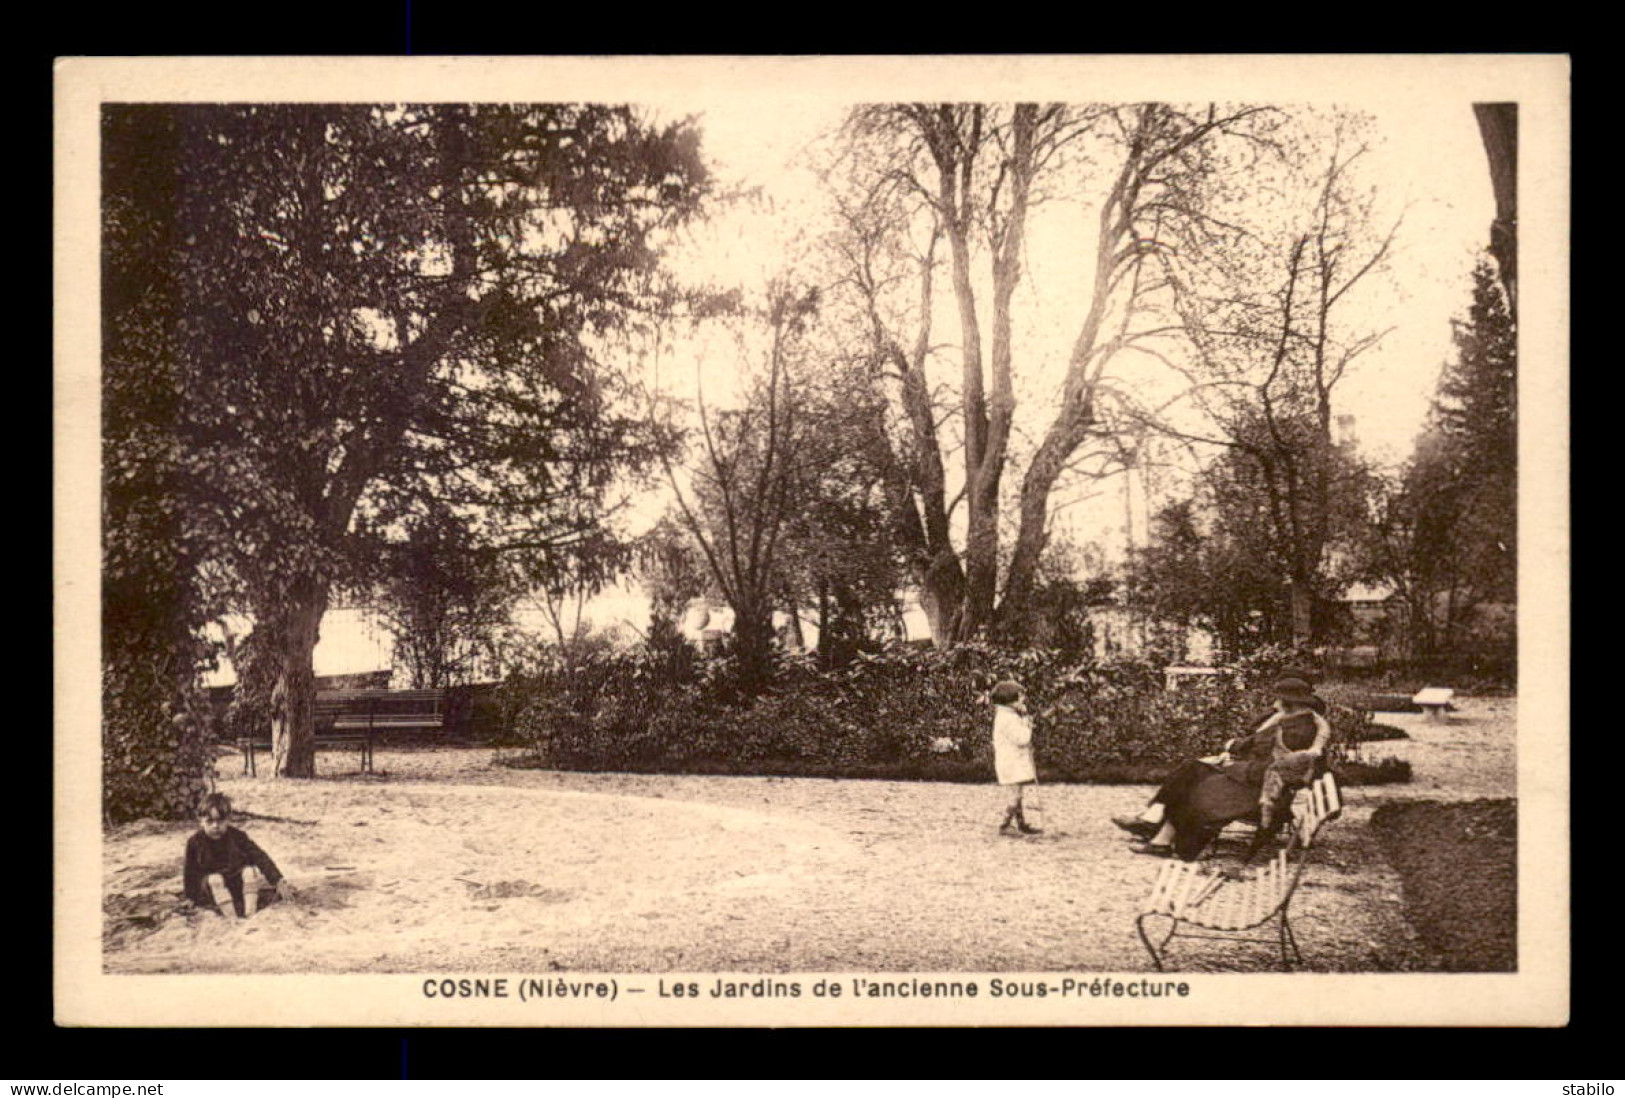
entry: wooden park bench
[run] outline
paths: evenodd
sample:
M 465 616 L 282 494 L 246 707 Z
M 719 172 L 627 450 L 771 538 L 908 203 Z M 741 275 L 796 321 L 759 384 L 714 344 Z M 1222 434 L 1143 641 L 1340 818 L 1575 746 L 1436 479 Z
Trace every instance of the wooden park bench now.
M 317 748 L 328 746 L 355 746 L 359 750 L 361 771 L 372 770 L 374 733 L 396 731 L 440 731 L 445 725 L 445 692 L 438 690 L 392 691 L 386 690 L 334 690 L 317 692 L 314 706 L 315 718 L 314 740 Z M 244 774 L 256 775 L 255 753 L 272 749 L 269 737 L 240 737 L 238 744 L 244 754 Z
M 1342 805 L 1335 780 L 1329 773 L 1311 784 L 1294 805 L 1293 832 L 1286 847 L 1252 876 L 1216 869 L 1213 863 L 1169 861 L 1161 869 L 1142 913 L 1137 916 L 1136 928 L 1158 971 L 1163 971 L 1168 944 L 1176 937 L 1202 938 L 1270 944 L 1278 940 L 1283 970 L 1304 962 L 1289 922 L 1288 911 L 1313 849 L 1313 843 L 1323 825 L 1340 814 Z M 1167 932 L 1154 942 L 1147 929 L 1147 920 L 1168 919 Z M 1267 925 L 1273 920 L 1279 924 L 1276 937 L 1237 937 Z
M 1184 666 L 1170 666 L 1163 669 L 1165 689 L 1170 692 L 1177 692 L 1195 684 L 1206 682 L 1218 682 L 1231 673 L 1227 668 Z
M 1448 688 L 1430 687 L 1419 691 L 1411 700 L 1425 711 L 1429 722 L 1442 722 L 1447 720 L 1446 713 L 1453 708 L 1452 703 L 1454 691 Z

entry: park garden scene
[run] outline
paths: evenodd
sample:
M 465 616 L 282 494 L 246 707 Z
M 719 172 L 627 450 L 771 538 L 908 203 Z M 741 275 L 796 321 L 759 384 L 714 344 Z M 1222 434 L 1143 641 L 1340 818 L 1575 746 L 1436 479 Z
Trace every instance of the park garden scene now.
M 685 114 L 654 104 L 117 104 L 102 109 L 102 964 L 107 973 L 1475 972 L 1517 971 L 1517 525 L 1515 107 L 1464 103 L 1413 113 L 1266 103 L 877 103 L 790 110 L 767 103 Z M 1239 741 L 1313 702 L 1313 766 L 1175 850 L 1133 821 L 1177 774 L 1221 773 Z M 993 728 L 1011 697 L 1031 735 L 1019 830 Z

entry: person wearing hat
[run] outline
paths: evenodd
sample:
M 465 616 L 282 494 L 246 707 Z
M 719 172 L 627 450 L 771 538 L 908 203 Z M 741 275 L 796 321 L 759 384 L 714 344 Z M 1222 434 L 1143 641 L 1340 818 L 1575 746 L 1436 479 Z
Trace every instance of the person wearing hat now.
M 989 697 L 995 709 L 992 733 L 996 780 L 1010 791 L 1006 812 L 999 828 L 999 834 L 1009 834 L 1011 828 L 1024 835 L 1040 834 L 1041 829 L 1028 825 L 1023 812 L 1024 788 L 1037 781 L 1032 749 L 1032 726 L 1024 702 L 1024 692 L 1017 682 L 1006 680 L 995 685 Z
M 1114 817 L 1114 823 L 1147 841 L 1133 848 L 1136 853 L 1164 856 L 1174 854 L 1193 861 L 1227 823 L 1260 815 L 1268 826 L 1260 828 L 1249 857 L 1270 837 L 1282 821 L 1275 810 L 1286 791 L 1313 777 L 1331 735 L 1331 726 L 1315 705 L 1325 706 L 1303 679 L 1287 678 L 1274 683 L 1275 710 L 1250 734 L 1231 741 L 1221 755 L 1186 763 L 1169 776 L 1140 817 Z M 1260 810 L 1267 794 L 1270 809 Z
M 1314 692 L 1317 677 L 1307 670 L 1293 669 L 1283 669 L 1271 686 L 1272 695 L 1276 693 L 1283 684 L 1298 681 L 1308 688 L 1307 698 L 1309 708 L 1322 716 L 1327 716 L 1327 703 Z M 1260 714 L 1259 718 L 1253 722 L 1253 728 L 1257 728 L 1265 721 L 1276 716 L 1276 707 L 1272 704 L 1269 710 Z
M 1260 791 L 1260 823 L 1253 847 L 1254 852 L 1278 830 L 1285 818 L 1285 810 L 1294 792 L 1314 780 L 1321 766 L 1325 748 L 1331 736 L 1331 727 L 1324 715 L 1324 705 L 1305 680 L 1287 677 L 1275 685 L 1279 717 L 1261 726 L 1261 730 L 1273 726 L 1275 732 Z

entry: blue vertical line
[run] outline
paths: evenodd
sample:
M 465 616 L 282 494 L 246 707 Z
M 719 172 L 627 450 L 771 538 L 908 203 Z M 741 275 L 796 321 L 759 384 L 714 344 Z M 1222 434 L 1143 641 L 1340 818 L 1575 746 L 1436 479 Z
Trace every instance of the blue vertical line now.
M 412 55 L 411 33 L 412 29 L 412 4 L 411 0 L 406 0 L 406 45 L 405 52 L 408 56 Z M 403 1040 L 403 1057 L 404 1055 L 404 1038 Z
M 407 1037 L 400 1037 L 401 1063 L 401 1079 L 406 1081 L 409 1077 L 408 1068 L 408 1048 Z

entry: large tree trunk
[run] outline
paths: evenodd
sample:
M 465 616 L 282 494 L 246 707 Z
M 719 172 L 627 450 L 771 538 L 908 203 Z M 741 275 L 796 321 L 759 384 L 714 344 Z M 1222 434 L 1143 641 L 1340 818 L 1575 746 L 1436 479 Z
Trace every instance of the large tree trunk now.
M 960 306 L 966 433 L 966 496 L 969 509 L 965 561 L 966 599 L 956 635 L 967 641 L 994 624 L 998 577 L 1000 489 L 1015 406 L 1012 378 L 1012 298 L 1020 277 L 1025 222 L 1033 165 L 1033 134 L 1037 105 L 1018 104 L 1012 113 L 1010 153 L 1000 169 L 1008 172 L 1011 199 L 992 257 L 991 394 L 983 399 L 981 333 L 969 269 L 968 208 L 956 207 L 957 216 L 949 224 L 954 290 Z M 968 159 L 961 165 L 968 178 Z
M 966 436 L 965 451 L 966 500 L 968 511 L 967 538 L 964 559 L 965 590 L 963 607 L 955 629 L 955 640 L 970 640 L 991 621 L 997 580 L 999 469 L 990 466 L 995 462 L 1002 463 L 1003 453 L 990 454 L 987 406 L 984 395 L 980 329 L 969 267 L 969 249 L 963 225 L 949 227 L 954 287 L 961 321 L 962 397 Z
M 1473 105 L 1489 164 L 1496 214 L 1491 230 L 1491 254 L 1496 261 L 1509 304 L 1516 317 L 1517 249 L 1517 182 L 1518 108 L 1516 103 L 1482 103 Z
M 912 462 L 898 462 L 886 485 L 897 520 L 898 539 L 910 550 L 911 569 L 935 647 L 945 647 L 953 642 L 963 609 L 966 585 L 963 567 L 953 544 L 945 490 L 945 474 L 934 424 L 934 411 L 921 369 L 915 367 L 898 351 L 893 358 L 904 370 L 904 404 L 911 426 Z M 916 356 L 922 361 L 925 353 L 923 343 Z
M 1314 594 L 1313 585 L 1304 579 L 1295 579 L 1290 582 L 1290 610 L 1292 643 L 1294 647 L 1303 648 L 1310 646 L 1313 640 L 1313 616 Z
M 1011 640 L 1024 639 L 1029 627 L 1038 563 L 1046 543 L 1049 496 L 1071 456 L 1083 442 L 1094 421 L 1094 389 L 1108 356 L 1098 356 L 1102 331 L 1113 297 L 1113 280 L 1120 264 L 1119 244 L 1131 230 L 1134 197 L 1138 192 L 1139 156 L 1131 152 L 1119 172 L 1112 191 L 1099 213 L 1095 255 L 1095 272 L 1089 306 L 1070 351 L 1059 407 L 1023 479 L 1017 536 L 998 613 L 1001 632 Z
M 1026 641 L 1031 632 L 1038 565 L 1046 544 L 1050 494 L 1068 459 L 1080 442 L 1084 432 L 1076 427 L 1066 428 L 1056 423 L 1034 457 L 1023 480 L 1020 496 L 1018 532 L 1006 578 L 1004 593 L 998 611 L 999 632 L 1002 638 L 1015 643 Z
M 908 360 L 896 351 L 893 358 L 904 370 L 905 409 L 911 421 L 911 460 L 892 460 L 884 481 L 888 504 L 894 517 L 893 534 L 906 551 L 910 574 L 935 647 L 951 645 L 964 597 L 964 574 L 951 541 L 945 496 L 943 468 L 935 434 L 929 397 L 917 371 L 910 371 Z
M 926 565 L 918 578 L 919 583 L 921 607 L 926 616 L 935 647 L 945 647 L 953 643 L 965 605 L 965 585 L 963 572 L 958 558 L 950 546 L 943 549 Z
M 754 693 L 764 687 L 771 676 L 773 635 L 770 610 L 750 605 L 736 607 L 734 628 L 741 682 L 748 693 Z
M 992 624 L 997 577 L 998 534 L 996 513 L 990 513 L 985 499 L 980 506 L 973 503 L 970 518 L 965 558 L 966 590 L 962 609 L 955 631 L 955 640 L 970 641 Z M 996 494 L 992 504 L 996 510 Z
M 272 695 L 272 745 L 273 770 L 277 777 L 309 778 L 315 776 L 314 716 L 315 684 L 313 657 L 327 603 L 327 591 L 313 586 L 294 596 L 278 624 L 279 673 Z

